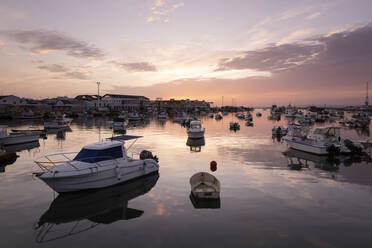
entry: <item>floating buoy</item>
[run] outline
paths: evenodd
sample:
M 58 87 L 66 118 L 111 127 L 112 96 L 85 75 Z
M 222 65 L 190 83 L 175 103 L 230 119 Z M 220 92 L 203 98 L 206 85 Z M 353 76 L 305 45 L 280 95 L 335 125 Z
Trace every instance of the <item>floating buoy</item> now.
M 211 161 L 210 164 L 210 170 L 213 172 L 217 170 L 217 162 L 215 161 Z

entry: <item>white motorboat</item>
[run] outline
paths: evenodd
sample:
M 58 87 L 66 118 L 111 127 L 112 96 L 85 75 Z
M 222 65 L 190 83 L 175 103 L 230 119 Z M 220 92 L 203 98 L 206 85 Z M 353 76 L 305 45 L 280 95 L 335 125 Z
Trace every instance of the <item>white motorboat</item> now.
M 137 139 L 142 136 L 134 136 L 124 135 L 111 138 L 111 140 L 100 142 L 85 146 L 82 149 L 73 159 L 69 159 L 71 155 L 77 153 L 69 153 L 49 155 L 34 161 L 43 171 L 34 173 L 37 177 L 43 181 L 54 190 L 59 193 L 77 191 L 96 188 L 101 188 L 114 185 L 158 171 L 159 167 L 157 160 L 159 159 L 148 151 L 142 151 L 139 160 L 128 156 L 124 145 L 126 140 Z
M 291 148 L 302 151 L 320 155 L 326 155 L 336 153 L 351 153 L 355 149 L 362 149 L 361 144 L 347 140 L 353 144 L 349 145 L 340 136 L 340 127 L 336 126 L 329 126 L 327 127 L 320 127 L 316 128 L 311 136 L 301 135 L 298 131 L 290 129 L 291 133 L 282 138 L 284 139 Z
M 286 128 L 282 126 L 274 126 L 272 129 L 272 135 L 286 135 L 288 131 L 288 128 Z
M 191 193 L 195 198 L 200 199 L 211 199 L 211 200 L 220 198 L 220 183 L 218 179 L 212 175 L 206 172 L 200 172 L 195 174 L 190 178 L 191 192 Z
M 114 132 L 119 132 L 123 133 L 127 131 L 126 130 L 125 120 L 121 118 L 117 118 L 115 119 L 114 119 L 112 124 L 112 128 Z
M 47 129 L 60 129 L 69 128 L 70 125 L 73 119 L 71 118 L 67 118 L 64 116 L 60 117 L 58 117 L 54 120 L 52 121 L 44 122 L 44 128 Z
M 0 144 L 3 144 L 4 146 L 11 145 L 26 143 L 38 141 L 40 135 L 32 133 L 33 132 L 27 133 L 28 132 L 20 133 L 16 133 L 12 132 L 8 134 L 7 126 L 0 126 Z
M 204 137 L 205 129 L 206 128 L 202 128 L 202 125 L 200 120 L 195 120 L 190 122 L 190 126 L 187 130 L 188 137 L 191 138 L 202 138 Z

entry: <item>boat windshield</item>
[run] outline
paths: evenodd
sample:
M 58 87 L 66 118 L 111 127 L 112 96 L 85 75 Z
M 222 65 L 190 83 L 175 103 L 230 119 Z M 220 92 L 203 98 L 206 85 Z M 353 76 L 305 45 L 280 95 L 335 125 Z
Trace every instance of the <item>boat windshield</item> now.
M 113 147 L 106 149 L 100 150 L 86 149 L 82 149 L 73 160 L 76 161 L 80 161 L 90 163 L 94 163 L 106 160 L 121 158 L 123 157 L 122 148 L 121 146 L 115 146 L 117 147 Z
M 199 124 L 193 124 L 192 123 L 191 128 L 198 129 L 202 128 L 201 127 L 201 125 Z

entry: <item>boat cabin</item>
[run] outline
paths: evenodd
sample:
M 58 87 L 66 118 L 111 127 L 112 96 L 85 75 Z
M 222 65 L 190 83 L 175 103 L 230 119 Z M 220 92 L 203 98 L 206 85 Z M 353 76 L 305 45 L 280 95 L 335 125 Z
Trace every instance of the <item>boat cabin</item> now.
M 101 161 L 117 159 L 125 158 L 126 152 L 124 146 L 123 147 L 124 141 L 119 141 L 114 140 L 110 141 L 100 142 L 85 146 L 82 149 L 73 160 L 75 161 L 79 161 L 89 163 L 96 163 Z
M 191 121 L 190 124 L 190 128 L 195 129 L 201 129 L 201 121 L 197 120 L 193 121 Z
M 339 140 L 340 138 L 340 130 L 341 128 L 337 126 L 329 126 L 327 127 L 319 127 L 314 130 L 313 136 L 318 139 L 330 139 Z

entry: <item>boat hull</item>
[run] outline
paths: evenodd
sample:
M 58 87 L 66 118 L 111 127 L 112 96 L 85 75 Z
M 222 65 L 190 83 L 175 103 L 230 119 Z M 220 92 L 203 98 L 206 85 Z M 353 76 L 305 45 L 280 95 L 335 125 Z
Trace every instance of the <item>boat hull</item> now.
M 328 154 L 327 147 L 325 146 L 320 146 L 312 145 L 307 143 L 289 139 L 283 138 L 283 140 L 285 140 L 290 147 L 291 148 L 297 150 L 306 152 L 319 155 L 326 155 Z
M 25 136 L 18 136 L 16 137 L 8 136 L 0 139 L 0 143 L 1 143 L 6 146 L 9 145 L 21 144 L 25 143 L 29 143 L 33 142 L 38 141 L 38 140 L 40 136 L 38 135 L 27 135 Z
M 204 136 L 204 131 L 194 131 L 192 132 L 188 131 L 187 133 L 189 138 L 196 139 L 203 138 Z
M 50 187 L 58 193 L 62 193 L 78 191 L 90 189 L 95 189 L 102 188 L 114 185 L 128 181 L 132 179 L 144 176 L 158 171 L 159 166 L 155 161 L 150 159 L 140 160 L 132 162 L 128 165 L 116 167 L 117 166 L 111 166 L 107 169 L 98 171 L 94 169 L 91 170 L 87 173 L 74 176 L 58 177 L 60 176 L 51 177 L 42 173 L 36 175 Z

